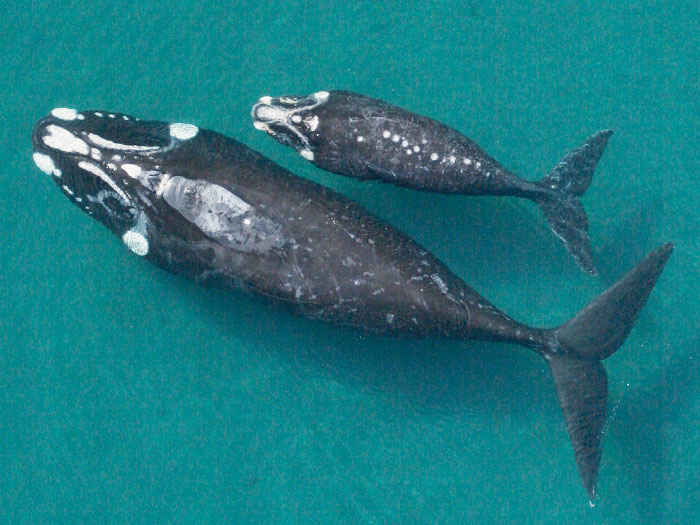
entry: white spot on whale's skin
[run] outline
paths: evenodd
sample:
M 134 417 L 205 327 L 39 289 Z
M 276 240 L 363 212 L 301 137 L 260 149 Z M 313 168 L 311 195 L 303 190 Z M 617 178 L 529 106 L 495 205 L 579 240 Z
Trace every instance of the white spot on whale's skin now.
M 53 124 L 46 127 L 48 134 L 42 137 L 42 140 L 46 146 L 67 153 L 78 153 L 84 155 L 89 154 L 89 146 L 83 141 L 64 128 Z
M 91 133 L 86 136 L 96 146 L 115 150 L 128 151 L 156 151 L 161 148 L 158 146 L 143 146 L 131 145 L 116 143 L 92 133 Z
M 362 142 L 364 141 L 364 137 L 362 136 L 358 136 L 357 138 L 357 142 Z
M 63 185 L 62 187 L 66 193 L 67 193 L 72 196 L 74 193 L 67 185 Z
M 199 131 L 199 127 L 189 124 L 178 123 L 174 123 L 169 126 L 170 135 L 175 138 L 179 140 L 189 140 L 193 138 L 197 135 Z
M 299 115 L 293 115 L 291 119 L 294 123 L 300 123 L 302 120 L 301 116 Z
M 456 157 L 453 155 L 449 157 L 449 162 L 453 164 L 456 162 Z
M 465 158 L 463 162 L 464 162 L 465 165 L 470 165 L 472 164 L 472 160 L 468 158 Z
M 313 152 L 307 149 L 304 149 L 299 152 L 301 156 L 305 159 L 309 161 L 313 161 L 314 160 L 314 156 Z
M 59 119 L 68 121 L 75 120 L 78 116 L 76 110 L 71 108 L 56 108 L 51 111 L 51 115 Z
M 263 104 L 270 105 L 272 102 L 272 98 L 269 96 L 264 96 L 259 99 L 259 102 Z
M 325 91 L 321 91 L 314 93 L 314 97 L 319 101 L 327 99 L 329 96 L 329 92 Z
M 120 167 L 132 178 L 137 178 L 142 175 L 142 170 L 140 166 L 132 164 L 124 164 Z
M 131 201 L 124 191 L 120 188 L 116 184 L 105 172 L 96 165 L 89 162 L 82 161 L 78 163 L 78 167 L 92 173 L 109 185 L 124 201 L 125 203 L 129 204 Z
M 387 139 L 391 137 L 391 132 L 387 130 L 385 130 L 382 135 L 383 137 L 383 138 Z
M 307 121 L 308 127 L 309 125 L 309 130 L 313 132 L 317 129 L 319 124 L 319 120 L 318 116 L 314 115 L 312 118 Z
M 408 142 L 407 140 L 403 140 L 401 144 L 402 147 L 406 148 L 408 146 Z
M 149 243 L 145 236 L 140 232 L 133 230 L 129 230 L 123 234 L 122 239 L 126 246 L 134 253 L 140 256 L 146 256 L 149 250 Z
M 413 150 L 416 154 L 417 153 L 420 151 L 420 147 L 418 145 L 414 145 L 416 146 L 413 146 Z
M 398 143 L 400 139 L 400 136 L 396 134 L 392 136 L 392 141 L 396 143 Z
M 42 171 L 48 175 L 51 175 L 56 168 L 54 163 L 52 159 L 47 155 L 38 152 L 33 154 L 33 159 L 35 163 L 39 168 Z
M 100 160 L 102 159 L 102 155 L 99 149 L 95 148 L 92 148 L 91 151 L 91 157 L 95 160 Z
M 436 161 L 438 158 L 439 157 L 437 153 L 433 153 L 430 155 L 430 159 L 434 161 Z

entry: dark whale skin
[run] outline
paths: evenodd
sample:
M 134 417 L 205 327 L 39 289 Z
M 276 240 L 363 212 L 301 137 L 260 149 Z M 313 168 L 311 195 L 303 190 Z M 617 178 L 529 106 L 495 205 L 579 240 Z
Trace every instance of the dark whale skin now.
M 187 124 L 144 121 L 127 115 L 95 111 L 80 112 L 59 107 L 36 124 L 32 132 L 33 158 L 38 167 L 52 177 L 67 199 L 119 236 L 130 250 L 166 270 L 202 282 L 248 290 L 309 318 L 393 336 L 491 340 L 520 344 L 542 355 L 550 367 L 583 484 L 590 499 L 594 500 L 607 400 L 607 377 L 601 361 L 616 351 L 624 342 L 671 253 L 671 244 L 661 245 L 566 323 L 551 329 L 532 328 L 515 321 L 489 303 L 421 245 L 342 195 L 295 175 L 231 138 Z

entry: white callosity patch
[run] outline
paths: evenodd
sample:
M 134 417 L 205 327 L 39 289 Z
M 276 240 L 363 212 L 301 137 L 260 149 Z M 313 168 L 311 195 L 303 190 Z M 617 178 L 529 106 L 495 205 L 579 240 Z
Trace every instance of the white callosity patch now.
M 122 239 L 125 244 L 131 251 L 140 256 L 146 256 L 149 250 L 149 244 L 147 239 L 141 232 L 134 230 L 129 230 L 123 234 Z
M 143 256 L 147 255 L 150 247 L 147 235 L 147 224 L 148 220 L 145 214 L 141 213 L 136 224 L 122 235 L 122 240 L 127 247 L 134 253 L 140 256 Z
M 37 152 L 33 154 L 33 159 L 36 165 L 46 174 L 51 175 L 54 171 L 56 169 L 53 160 L 47 155 Z
M 89 146 L 82 140 L 74 135 L 69 131 L 59 126 L 51 124 L 45 128 L 49 135 L 43 135 L 42 140 L 45 145 L 53 149 L 68 153 L 78 153 L 84 155 L 89 154 Z
M 158 146 L 130 145 L 126 144 L 116 143 L 92 133 L 88 133 L 87 138 L 96 146 L 114 150 L 131 151 L 156 151 L 162 148 Z
M 304 149 L 299 152 L 301 156 L 305 159 L 309 161 L 313 161 L 315 157 L 314 158 L 314 154 L 311 150 L 307 149 Z
M 68 120 L 68 121 L 76 119 L 78 115 L 76 109 L 66 108 L 56 108 L 51 111 L 52 116 L 62 120 Z
M 306 122 L 308 126 L 310 131 L 314 131 L 318 128 L 319 120 L 318 116 L 315 115 L 309 119 L 308 119 L 304 122 Z
M 112 188 L 123 200 L 125 204 L 130 204 L 131 200 L 125 192 L 100 168 L 96 165 L 92 163 L 84 161 L 78 162 L 78 167 L 92 173 L 102 180 Z
M 171 136 L 179 140 L 187 140 L 191 139 L 197 135 L 199 131 L 198 127 L 190 124 L 178 123 L 174 123 L 169 125 L 169 131 Z
M 133 164 L 124 164 L 120 167 L 132 178 L 139 178 L 142 174 L 142 169 L 140 166 Z

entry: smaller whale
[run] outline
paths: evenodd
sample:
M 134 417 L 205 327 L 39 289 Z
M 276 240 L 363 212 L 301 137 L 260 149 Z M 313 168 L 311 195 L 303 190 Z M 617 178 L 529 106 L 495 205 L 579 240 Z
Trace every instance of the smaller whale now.
M 441 193 L 522 197 L 532 200 L 540 206 L 550 227 L 582 269 L 592 275 L 596 274 L 588 232 L 587 217 L 579 198 L 585 193 L 591 182 L 595 168 L 613 131 L 603 130 L 590 137 L 558 163 L 551 172 L 539 181 L 529 181 L 519 177 L 504 167 L 473 141 L 447 125 L 376 99 L 345 91 L 320 91 L 307 96 L 262 97 L 252 108 L 252 116 L 255 127 L 266 132 L 282 144 L 295 148 L 301 156 L 320 168 L 338 174 L 365 180 L 375 179 L 416 190 Z
M 522 345 L 543 357 L 550 367 L 584 488 L 594 498 L 607 400 L 607 377 L 602 362 L 623 344 L 672 251 L 671 244 L 662 244 L 570 320 L 554 328 L 534 328 L 519 322 L 497 308 L 468 285 L 426 248 L 342 195 L 293 174 L 235 140 L 191 124 L 148 121 L 116 112 L 57 108 L 35 124 L 32 132 L 33 160 L 51 178 L 69 201 L 110 230 L 135 254 L 168 271 L 202 282 L 249 291 L 312 319 L 391 336 L 493 341 Z M 99 246 L 89 248 L 99 254 Z

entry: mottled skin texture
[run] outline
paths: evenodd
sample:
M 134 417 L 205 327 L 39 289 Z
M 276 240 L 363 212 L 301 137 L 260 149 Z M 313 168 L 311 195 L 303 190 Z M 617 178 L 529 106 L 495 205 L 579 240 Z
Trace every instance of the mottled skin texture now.
M 311 115 L 318 117 L 318 126 L 314 131 L 304 130 L 314 157 L 311 162 L 322 169 L 362 179 L 375 179 L 424 191 L 478 195 L 506 195 L 533 198 L 547 194 L 546 188 L 520 178 L 502 166 L 472 140 L 447 125 L 376 99 L 345 91 L 330 91 L 327 99 L 305 111 L 301 111 L 302 122 L 297 126 L 301 129 L 304 119 Z
M 475 292 L 424 247 L 348 199 L 324 187 L 294 175 L 233 139 L 202 129 L 194 138 L 166 146 L 160 152 L 122 153 L 121 163 L 135 164 L 146 170 L 177 177 L 206 181 L 223 187 L 280 226 L 285 243 L 262 254 L 236 250 L 217 243 L 138 181 L 126 177 L 122 169 L 108 169 L 109 151 L 103 151 L 104 160 L 99 164 L 136 203 L 136 208 L 147 217 L 148 259 L 166 270 L 204 282 L 217 282 L 243 288 L 283 304 L 308 317 L 377 333 L 418 337 L 472 338 L 516 342 L 532 346 L 549 345 L 546 332 L 516 323 Z M 75 125 L 82 129 L 91 124 L 94 132 L 131 145 L 142 135 L 146 144 L 169 144 L 166 123 L 128 121 L 134 129 L 108 130 L 97 127 L 111 121 L 91 118 L 91 112 L 82 112 L 88 119 Z M 52 154 L 64 175 L 55 181 L 72 188 L 71 200 L 84 193 L 94 194 L 107 187 L 96 177 L 70 168 L 71 161 Z M 134 226 L 138 214 L 118 209 L 116 214 L 106 213 L 104 207 L 84 198 L 80 208 L 90 205 L 89 211 L 119 236 Z M 42 129 L 56 120 L 51 116 L 38 124 L 34 134 L 35 151 L 48 152 L 39 139 Z M 57 123 L 70 129 L 66 122 Z
M 296 149 L 303 157 L 322 169 L 363 180 L 377 180 L 421 191 L 475 195 L 511 196 L 530 199 L 540 206 L 551 228 L 584 271 L 596 274 L 588 232 L 587 217 L 579 199 L 589 186 L 597 163 L 613 130 L 603 130 L 588 138 L 583 145 L 569 153 L 550 173 L 538 181 L 528 181 L 507 170 L 472 140 L 450 127 L 425 116 L 419 115 L 380 100 L 345 91 L 320 91 L 307 96 L 262 97 L 251 110 L 254 126 L 269 133 L 278 142 Z
M 583 483 L 590 499 L 594 499 L 607 399 L 607 378 L 600 360 L 609 356 L 624 342 L 671 252 L 671 244 L 661 246 L 571 319 L 553 330 L 532 329 L 515 321 L 496 309 L 419 244 L 341 195 L 292 174 L 232 139 L 189 125 L 141 121 L 125 115 L 59 109 L 37 123 L 32 134 L 35 164 L 53 178 L 70 201 L 104 224 L 134 252 L 169 271 L 200 281 L 249 290 L 310 318 L 384 334 L 459 339 L 479 339 L 517 343 L 535 350 L 548 360 Z

